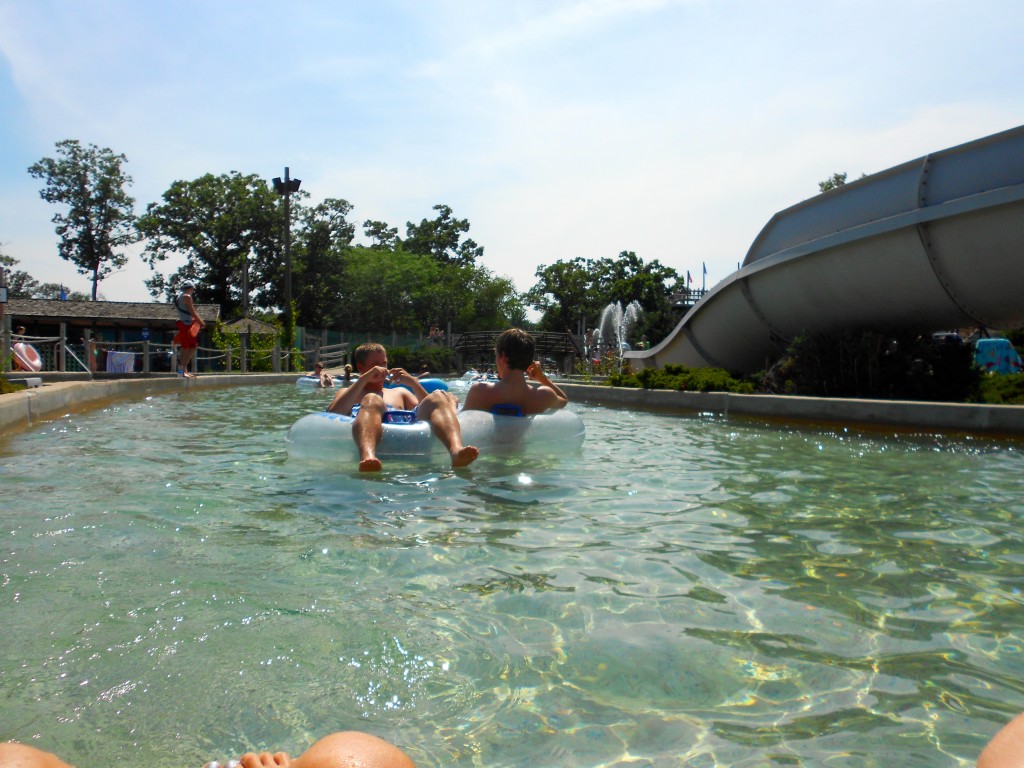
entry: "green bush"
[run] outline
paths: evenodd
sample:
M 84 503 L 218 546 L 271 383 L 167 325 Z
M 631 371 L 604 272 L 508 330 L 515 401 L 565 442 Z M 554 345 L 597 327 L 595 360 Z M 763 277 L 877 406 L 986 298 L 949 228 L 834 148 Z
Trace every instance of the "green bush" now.
M 736 379 L 722 368 L 691 368 L 681 365 L 670 364 L 661 369 L 645 368 L 635 373 L 627 372 L 609 375 L 608 382 L 611 386 L 707 392 L 711 391 L 747 394 L 755 392 L 753 382 Z
M 885 331 L 869 330 L 804 335 L 794 340 L 784 356 L 763 377 L 760 388 L 764 392 L 813 396 L 960 402 L 977 398 L 982 374 L 974 362 L 972 345 L 934 342 L 931 336 L 896 330 Z
M 1019 374 L 982 374 L 978 402 L 989 404 L 1024 405 L 1024 373 Z

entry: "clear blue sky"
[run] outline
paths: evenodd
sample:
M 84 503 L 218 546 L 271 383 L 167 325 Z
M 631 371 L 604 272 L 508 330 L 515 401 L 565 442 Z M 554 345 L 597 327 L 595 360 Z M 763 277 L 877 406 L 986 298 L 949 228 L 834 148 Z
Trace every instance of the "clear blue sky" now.
M 313 201 L 340 196 L 354 205 L 352 221 L 384 220 L 404 235 L 406 222 L 433 217 L 432 205 L 443 203 L 471 222 L 470 236 L 486 249 L 482 265 L 527 289 L 537 267 L 560 259 L 613 257 L 625 249 L 695 276 L 706 261 L 709 287 L 731 273 L 771 214 L 818 193 L 817 183 L 839 170 L 852 178 L 1024 123 L 1024 4 L 1018 0 L 628 0 L 275 0 L 0 0 L 0 247 L 36 278 L 88 292 L 89 281 L 57 256 L 51 205 L 38 198 L 40 183 L 25 170 L 68 137 L 126 154 L 139 212 L 177 180 L 236 171 L 272 178 L 289 166 Z M 99 287 L 107 300 L 150 300 L 143 284 L 149 269 L 134 255 L 129 266 Z

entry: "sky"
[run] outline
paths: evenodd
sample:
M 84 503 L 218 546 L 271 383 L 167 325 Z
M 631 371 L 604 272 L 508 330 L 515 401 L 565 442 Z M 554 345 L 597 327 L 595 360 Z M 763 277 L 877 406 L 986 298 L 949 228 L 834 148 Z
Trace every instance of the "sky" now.
M 536 283 L 536 269 L 559 260 L 613 258 L 625 250 L 693 276 L 694 287 L 712 286 L 732 274 L 771 215 L 818 193 L 818 183 L 841 171 L 852 180 L 955 145 L 1024 124 L 1024 4 L 1018 0 L 282 0 L 0 0 L 0 250 L 37 279 L 90 293 L 90 280 L 58 256 L 52 216 L 62 209 L 39 198 L 42 181 L 29 176 L 27 166 L 55 154 L 55 142 L 71 138 L 125 155 L 139 214 L 175 181 L 233 172 L 299 178 L 311 205 L 331 196 L 353 204 L 350 221 L 383 220 L 404 235 L 407 223 L 435 218 L 434 205 L 443 204 L 471 224 L 468 235 L 486 250 L 479 263 L 524 291 Z M 100 284 L 100 297 L 113 301 L 152 301 L 143 283 L 152 274 L 134 247 L 127 266 Z

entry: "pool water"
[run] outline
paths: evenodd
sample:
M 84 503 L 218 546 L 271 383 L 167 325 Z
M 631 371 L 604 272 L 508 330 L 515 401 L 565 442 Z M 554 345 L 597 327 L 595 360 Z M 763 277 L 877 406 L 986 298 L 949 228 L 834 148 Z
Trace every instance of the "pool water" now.
M 681 417 L 572 405 L 586 423 L 587 439 L 580 455 L 519 461 L 484 457 L 464 473 L 437 464 L 392 463 L 378 476 L 360 476 L 350 463 L 290 461 L 283 437 L 298 416 L 324 407 L 331 394 L 278 385 L 162 396 L 44 422 L 0 442 L 0 738 L 35 743 L 81 765 L 192 766 L 263 746 L 297 753 L 330 730 L 363 729 L 397 742 L 424 768 L 435 766 L 969 766 L 999 725 L 1024 708 L 1024 553 L 1021 446 L 985 440 L 785 428 L 706 415 Z

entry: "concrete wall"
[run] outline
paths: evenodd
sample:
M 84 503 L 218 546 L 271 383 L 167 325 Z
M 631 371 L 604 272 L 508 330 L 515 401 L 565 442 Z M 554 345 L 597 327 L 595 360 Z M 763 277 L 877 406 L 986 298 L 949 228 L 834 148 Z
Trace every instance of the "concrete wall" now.
M 870 426 L 893 426 L 910 430 L 961 433 L 983 433 L 995 436 L 1024 437 L 1024 406 L 976 405 L 906 401 L 826 398 L 764 395 L 743 395 L 713 392 L 708 393 L 634 389 L 559 383 L 572 401 L 611 407 L 661 411 L 673 413 L 713 413 L 727 417 L 740 416 L 781 422 L 859 427 Z
M 810 423 L 857 427 L 873 425 L 940 432 L 979 433 L 1010 437 L 1024 437 L 1024 406 L 1002 406 L 759 395 L 744 395 L 635 389 L 567 383 L 560 383 L 571 401 L 611 407 L 677 413 L 712 413 L 727 417 L 738 416 L 790 423 Z M 207 375 L 191 380 L 167 376 L 161 377 L 51 382 L 37 388 L 0 396 L 0 435 L 12 434 L 42 421 L 55 419 L 67 413 L 97 408 L 118 400 L 141 399 L 148 396 L 231 386 L 246 386 L 295 382 L 296 374 Z
M 298 374 L 267 374 L 205 375 L 195 379 L 180 378 L 173 376 L 146 377 L 94 380 L 69 380 L 53 381 L 51 376 L 45 376 L 43 386 L 13 393 L 0 395 L 0 436 L 28 428 L 41 421 L 58 418 L 67 413 L 97 408 L 114 401 L 131 399 L 138 400 L 148 396 L 222 387 L 294 382 Z M 10 377 L 15 381 L 22 377 Z

